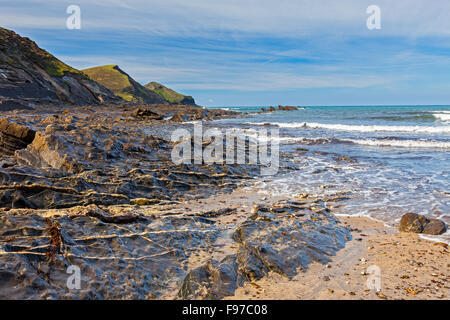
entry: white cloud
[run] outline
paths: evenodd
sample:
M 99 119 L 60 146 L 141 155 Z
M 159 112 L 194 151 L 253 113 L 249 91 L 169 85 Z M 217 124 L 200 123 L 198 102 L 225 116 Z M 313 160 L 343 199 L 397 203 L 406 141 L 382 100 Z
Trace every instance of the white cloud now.
M 315 35 L 368 35 L 373 34 L 413 36 L 436 35 L 450 35 L 450 0 L 395 0 L 377 0 L 376 3 L 381 7 L 382 19 L 382 31 L 368 31 L 365 23 L 367 18 L 366 9 L 374 1 L 364 0 L 228 0 L 224 1 L 218 0 L 106 0 L 94 2 L 90 0 L 78 0 L 77 4 L 82 8 L 83 27 L 92 29 L 137 30 L 155 35 L 180 36 L 218 36 L 213 31 L 232 32 L 238 37 L 243 33 L 247 33 L 294 38 Z M 60 21 L 65 19 L 65 12 L 63 8 L 74 1 L 68 0 L 16 0 L 0 12 L 1 24 L 15 27 L 62 28 Z

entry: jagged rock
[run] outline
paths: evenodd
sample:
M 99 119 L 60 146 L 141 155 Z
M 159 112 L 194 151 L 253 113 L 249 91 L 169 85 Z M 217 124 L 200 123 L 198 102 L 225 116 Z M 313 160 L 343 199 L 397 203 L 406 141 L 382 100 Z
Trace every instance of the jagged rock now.
M 12 155 L 17 150 L 24 149 L 34 140 L 36 132 L 28 127 L 16 124 L 9 121 L 5 119 L 0 119 L 0 155 Z
M 191 120 L 189 119 L 191 118 L 185 115 L 181 112 L 177 112 L 171 117 L 170 121 L 175 122 L 183 122 Z
M 35 209 L 36 207 L 37 206 L 23 196 L 22 192 L 18 190 L 16 190 L 12 195 L 12 203 L 11 207 L 14 208 L 30 208 Z
M 237 258 L 235 255 L 225 257 L 221 262 L 212 261 L 190 272 L 184 279 L 178 294 L 181 299 L 194 299 L 217 300 L 222 298 L 225 296 L 233 295 L 236 289 L 243 284 L 243 278 L 239 276 Z
M 428 219 L 427 217 L 413 213 L 408 213 L 403 215 L 400 222 L 399 230 L 403 232 L 423 233 L 433 235 L 439 235 L 446 232 L 447 229 L 445 223 L 437 219 Z
M 107 223 L 126 224 L 134 222 L 136 222 L 140 217 L 136 215 L 131 214 L 129 215 L 115 215 L 105 211 L 99 208 L 98 206 L 94 205 L 89 205 L 84 213 L 88 216 L 97 218 L 103 222 Z
M 14 200 L 13 193 L 18 189 L 13 186 L 48 186 L 44 188 L 21 188 L 22 196 L 31 204 L 25 205 L 31 208 L 63 208 L 80 205 L 99 204 L 107 205 L 118 204 L 132 204 L 131 199 L 179 200 L 202 197 L 215 193 L 218 189 L 227 192 L 235 188 L 242 179 L 251 178 L 259 173 L 259 167 L 254 165 L 201 165 L 191 164 L 175 165 L 171 159 L 173 144 L 170 139 L 174 124 L 154 120 L 150 125 L 145 118 L 140 119 L 128 117 L 131 108 L 127 106 L 115 109 L 100 106 L 71 109 L 58 108 L 58 113 L 54 114 L 54 106 L 31 113 L 11 112 L 6 115 L 15 121 L 32 126 L 37 132 L 32 143 L 11 155 L 0 159 L 0 184 L 8 187 L 0 190 L 0 206 L 11 208 Z M 186 106 L 178 107 L 170 105 L 165 107 L 153 106 L 144 108 L 168 117 L 175 110 L 180 110 L 192 116 L 197 116 L 199 110 L 215 115 L 213 111 L 204 111 L 197 107 Z M 68 186 L 75 191 L 67 191 Z
M 154 120 L 163 120 L 163 117 L 157 113 L 151 111 L 147 109 L 136 108 L 132 113 L 132 114 L 134 117 L 151 119 Z
M 44 168 L 48 167 L 69 172 L 80 172 L 80 165 L 73 161 L 74 148 L 61 137 L 45 132 L 38 132 L 33 141 L 27 148 L 16 153 L 18 161 L 34 167 L 39 167 Z

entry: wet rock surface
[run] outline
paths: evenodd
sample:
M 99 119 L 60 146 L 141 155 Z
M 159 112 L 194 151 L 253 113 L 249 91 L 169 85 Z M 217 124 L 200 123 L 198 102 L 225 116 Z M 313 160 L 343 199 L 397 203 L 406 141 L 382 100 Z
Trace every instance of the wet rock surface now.
M 18 125 L 10 122 L 6 119 L 0 119 L 0 155 L 13 155 L 15 151 L 26 148 L 29 144 L 33 142 L 36 132 L 32 130 L 25 126 Z
M 338 226 L 338 221 L 325 209 L 318 212 L 311 211 L 304 203 L 292 202 L 278 202 L 270 207 L 262 206 L 255 207 L 251 216 L 237 227 L 233 235 L 233 239 L 238 246 L 236 254 L 230 255 L 219 261 L 213 260 L 189 273 L 184 280 L 178 295 L 183 299 L 220 299 L 229 295 L 233 295 L 235 290 L 245 282 L 258 280 L 272 271 L 291 279 L 299 272 L 305 271 L 310 263 L 314 262 L 327 263 L 335 252 L 344 246 L 346 241 L 350 239 L 350 234 L 346 227 Z
M 188 215 L 179 210 L 154 206 L 143 207 L 131 206 L 80 206 L 67 209 L 47 210 L 14 209 L 0 212 L 0 298 L 45 299 L 159 299 L 178 291 L 178 299 L 219 299 L 233 294 L 235 290 L 245 282 L 259 279 L 271 271 L 290 277 L 305 270 L 312 261 L 324 263 L 350 238 L 350 232 L 325 210 L 314 212 L 309 209 L 311 203 L 279 202 L 271 206 L 260 206 L 241 223 L 223 225 L 223 219 L 236 213 L 235 209 L 228 208 Z M 198 252 L 211 252 L 223 247 L 224 243 L 229 243 L 231 250 L 219 261 L 212 258 L 202 265 L 195 263 L 193 259 Z M 79 290 L 69 289 L 67 283 L 70 275 L 66 272 L 70 266 L 80 267 L 81 281 Z
M 261 173 L 259 165 L 191 164 L 175 165 L 170 158 L 173 145 L 170 134 L 177 128 L 189 128 L 192 124 L 177 123 L 170 118 L 177 114 L 190 119 L 211 119 L 234 114 L 219 110 L 211 111 L 197 107 L 147 106 L 136 115 L 134 107 L 86 107 L 68 110 L 43 108 L 38 111 L 12 111 L 4 113 L 3 131 L 27 142 L 22 148 L 0 155 L 0 298 L 33 299 L 162 299 L 217 299 L 232 295 L 239 286 L 274 271 L 289 278 L 304 270 L 314 261 L 325 263 L 349 238 L 349 233 L 332 215 L 323 202 L 308 197 L 299 201 L 262 204 L 243 215 L 241 208 L 243 199 L 239 198 L 237 205 L 195 210 L 185 201 L 207 198 L 213 194 L 231 192 Z M 71 290 L 67 284 L 71 265 L 81 269 L 81 289 Z M 283 156 L 280 171 L 289 170 L 289 159 Z M 203 149 L 212 142 L 205 141 Z M 155 119 L 153 113 L 162 116 Z
M 30 212 L 14 215 L 1 215 L 0 223 L 0 298 L 51 299 L 141 299 L 158 298 L 164 291 L 185 274 L 184 263 L 193 251 L 206 246 L 217 237 L 218 232 L 212 225 L 201 223 L 192 218 L 188 219 L 181 217 L 164 217 L 154 218 L 132 214 L 113 215 L 99 208 L 72 208 L 59 217 L 47 218 L 39 214 Z M 79 266 L 82 277 L 80 290 L 70 290 L 67 285 L 67 270 L 70 265 Z
M 78 205 L 101 204 L 105 205 L 122 204 L 131 204 L 133 199 L 177 200 L 208 195 L 218 190 L 233 190 L 241 180 L 255 175 L 259 171 L 257 166 L 188 164 L 175 165 L 170 158 L 173 144 L 170 140 L 172 131 L 176 128 L 171 122 L 161 119 L 170 117 L 171 113 L 178 112 L 176 106 L 169 109 L 148 108 L 140 109 L 105 107 L 87 108 L 74 110 L 46 111 L 27 113 L 10 112 L 0 123 L 2 164 L 0 171 L 0 206 L 10 208 L 19 207 L 38 208 L 66 208 Z M 188 115 L 196 115 L 201 108 L 193 107 L 184 111 Z

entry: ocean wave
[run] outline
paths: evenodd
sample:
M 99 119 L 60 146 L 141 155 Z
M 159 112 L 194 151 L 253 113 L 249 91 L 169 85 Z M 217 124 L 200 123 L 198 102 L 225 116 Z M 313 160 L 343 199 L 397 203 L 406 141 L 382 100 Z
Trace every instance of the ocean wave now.
M 448 113 L 434 113 L 433 116 L 441 121 L 448 122 L 450 122 L 450 112 Z
M 450 149 L 450 142 L 439 141 L 423 140 L 410 140 L 388 139 L 346 139 L 324 138 L 315 138 L 293 137 L 281 137 L 274 139 L 268 139 L 274 141 L 281 143 L 289 144 L 296 143 L 304 145 L 319 145 L 333 143 L 349 143 L 368 146 L 391 147 L 416 148 Z
M 340 141 L 346 142 L 350 142 L 355 144 L 371 146 L 401 147 L 410 148 L 425 148 L 446 149 L 450 149 L 450 142 L 435 141 L 425 140 L 391 140 L 369 139 L 343 139 Z
M 434 111 L 429 111 L 432 113 L 437 113 L 450 114 L 450 110 L 438 110 Z
M 299 128 L 322 129 L 345 131 L 370 132 L 410 132 L 414 133 L 437 134 L 450 134 L 450 126 L 388 126 L 372 125 L 374 126 L 366 125 L 355 125 L 333 124 L 311 123 L 304 122 L 290 123 L 281 123 L 277 122 L 271 123 L 251 122 L 247 122 L 246 124 L 262 126 L 262 125 L 267 126 L 277 126 L 281 128 Z

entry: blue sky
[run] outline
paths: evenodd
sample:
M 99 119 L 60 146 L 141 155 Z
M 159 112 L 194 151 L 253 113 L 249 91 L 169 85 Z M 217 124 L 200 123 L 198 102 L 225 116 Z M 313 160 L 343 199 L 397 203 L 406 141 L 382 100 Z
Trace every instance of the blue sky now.
M 373 105 L 396 104 L 450 104 L 450 4 L 449 0 L 277 0 L 221 0 L 113 0 L 96 2 L 91 0 L 22 0 L 9 1 L 0 0 L 0 26 L 11 29 L 36 41 L 39 45 L 70 65 L 80 69 L 104 64 L 117 64 L 142 84 L 157 81 L 185 94 L 194 96 L 198 104 L 207 106 L 250 105 Z M 73 3 L 81 8 L 82 30 L 67 30 L 66 25 L 66 8 Z M 367 7 L 374 4 L 381 8 L 381 30 L 367 30 Z

